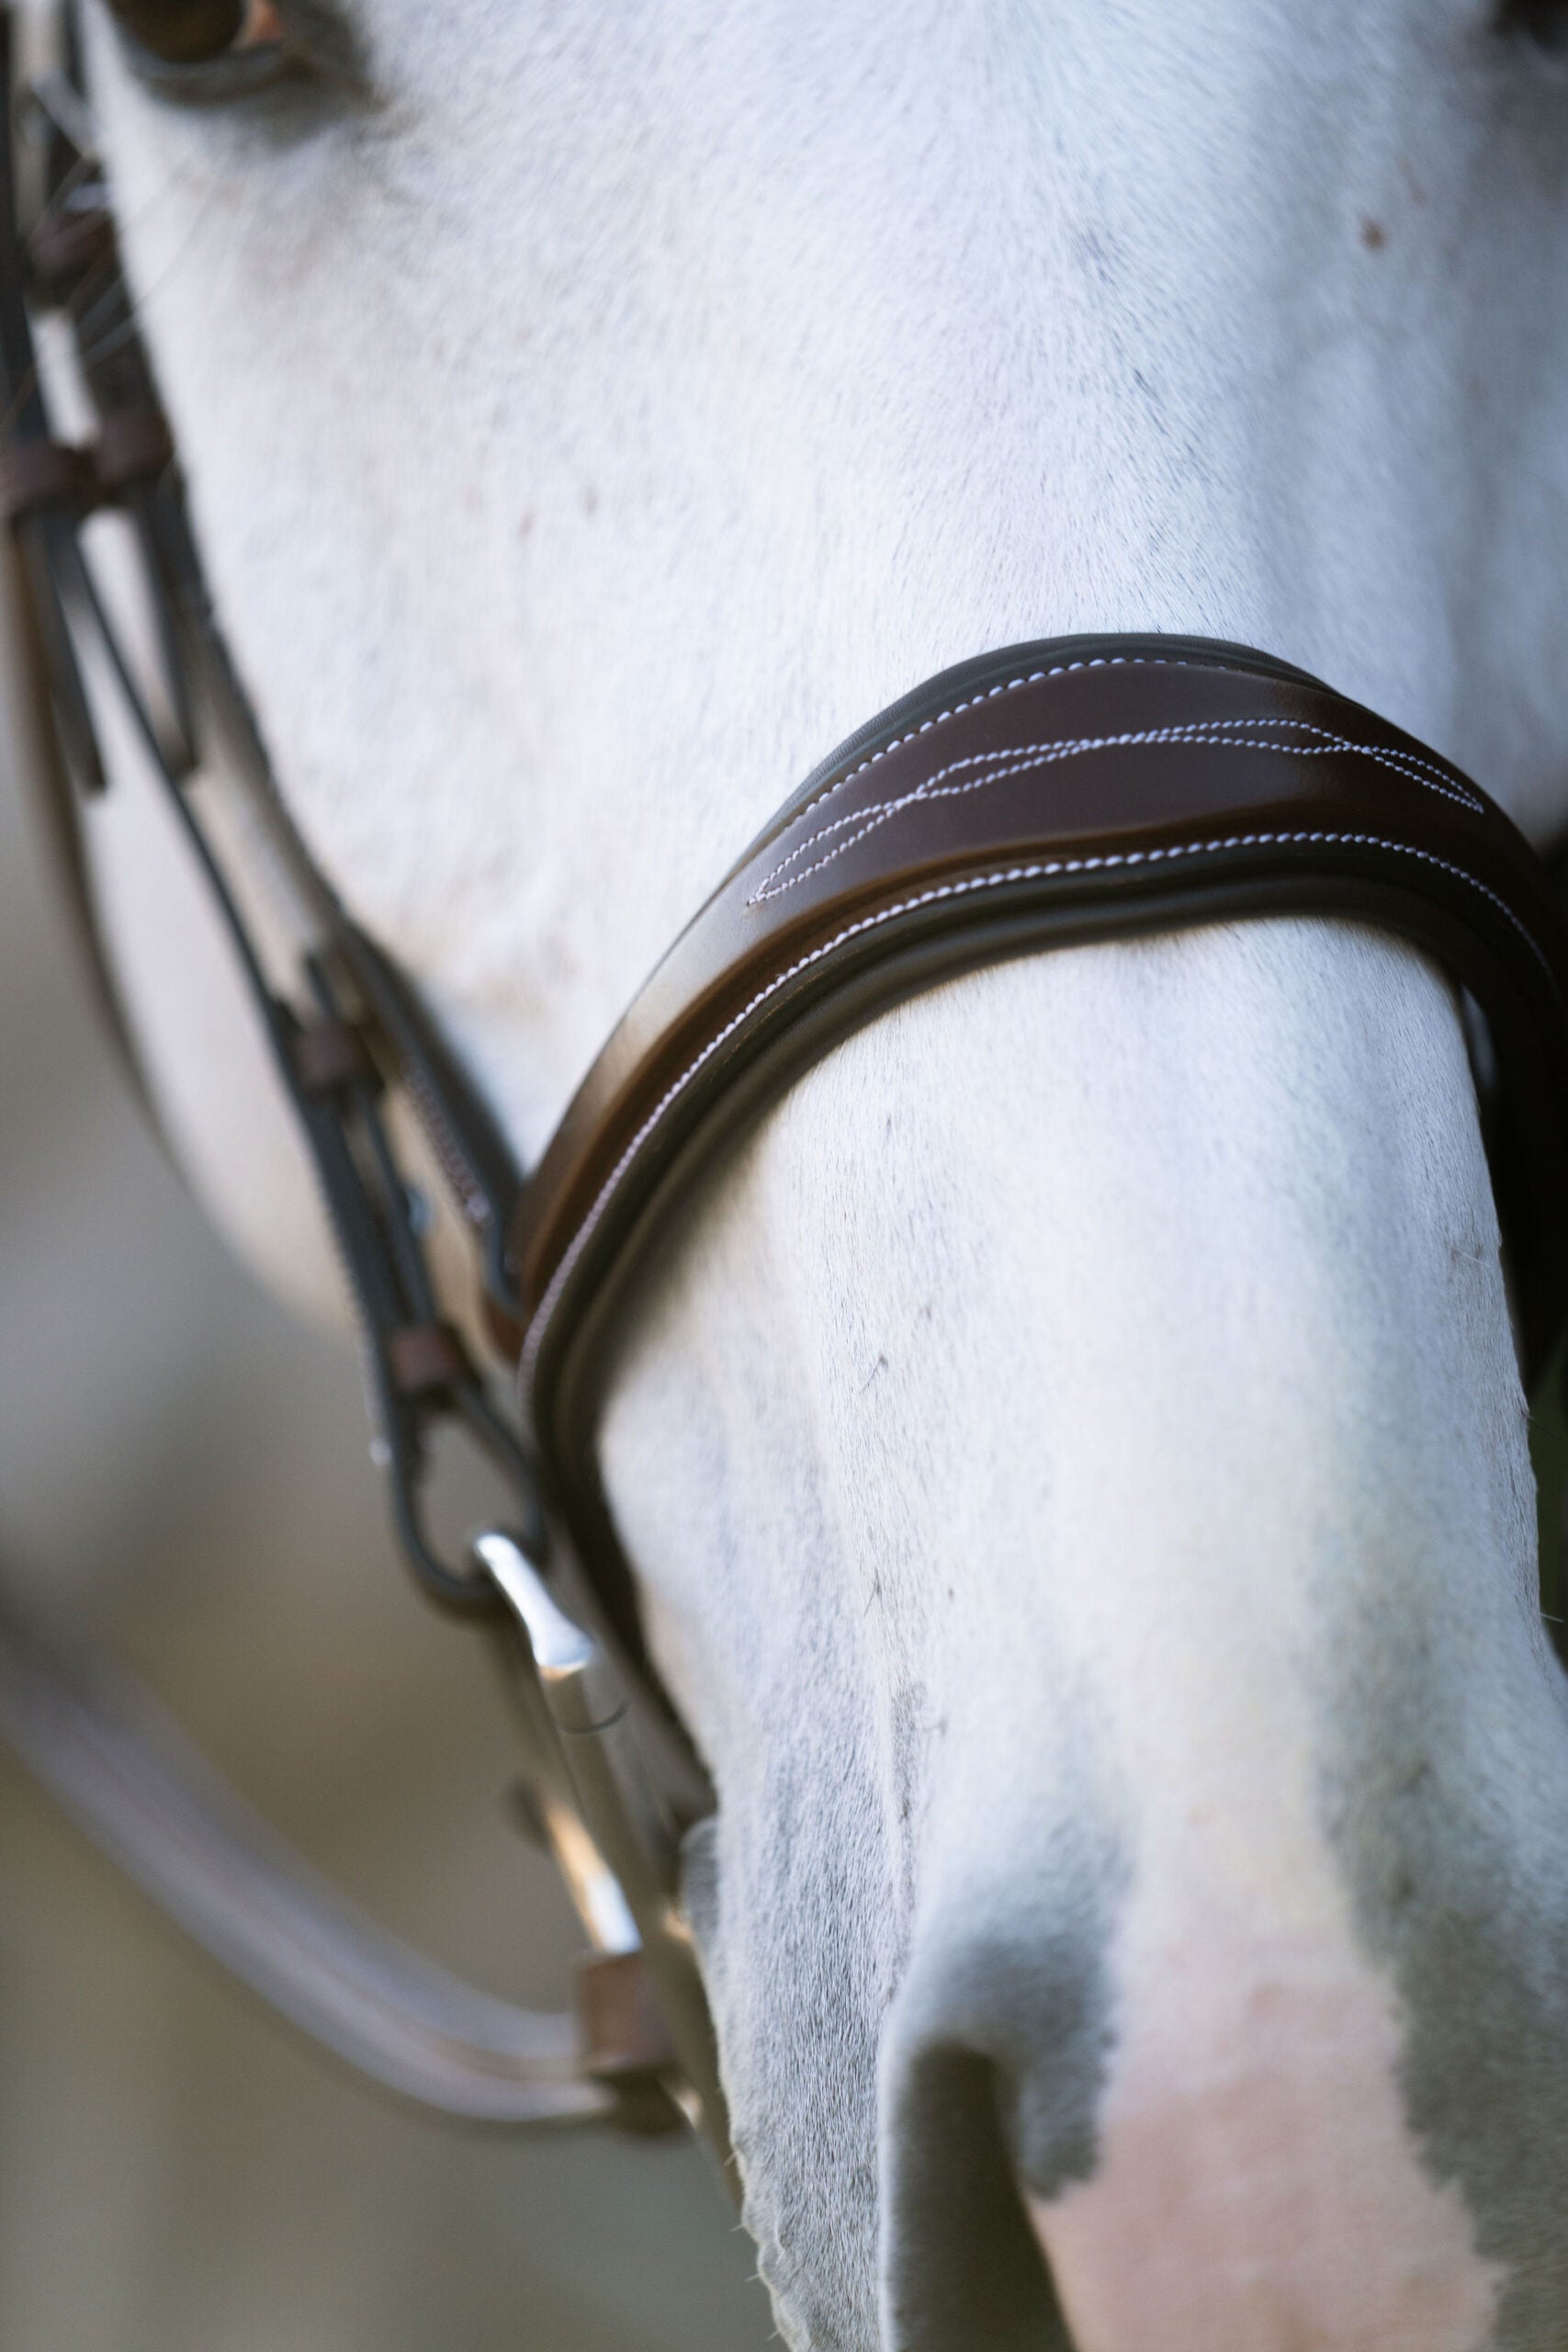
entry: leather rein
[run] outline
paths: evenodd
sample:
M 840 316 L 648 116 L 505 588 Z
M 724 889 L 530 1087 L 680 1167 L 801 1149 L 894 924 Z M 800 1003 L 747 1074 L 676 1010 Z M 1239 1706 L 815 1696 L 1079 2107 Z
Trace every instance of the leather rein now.
M 487 1626 L 508 1674 L 543 1829 L 594 1944 L 575 2026 L 473 1995 L 345 1912 L 126 1695 L 0 1613 L 0 1727 L 79 1818 L 196 1936 L 276 2006 L 381 2082 L 444 2109 L 517 2123 L 604 2119 L 651 2129 L 684 2114 L 728 2151 L 710 2024 L 679 1906 L 679 1838 L 713 1799 L 644 1654 L 632 1585 L 599 1481 L 596 1422 L 622 1296 L 694 1175 L 807 1065 L 897 1001 L 972 967 L 1061 944 L 1220 921 L 1305 913 L 1351 917 L 1393 932 L 1434 956 L 1465 992 L 1527 1379 L 1540 1375 L 1568 1313 L 1568 936 L 1549 871 L 1502 811 L 1448 761 L 1315 680 L 1256 650 L 1168 636 L 1059 639 L 985 655 L 916 689 L 826 760 L 748 848 L 648 981 L 593 1064 L 536 1170 L 523 1182 L 496 1122 L 401 970 L 342 907 L 293 827 L 212 619 L 174 451 L 123 278 L 67 20 L 64 46 L 24 81 L 11 12 L 0 16 L 7 88 L 27 91 L 0 130 L 0 357 L 8 426 L 0 481 L 17 557 L 13 617 L 37 691 L 37 769 L 65 889 L 128 1066 L 136 1059 L 100 933 L 85 844 L 92 801 L 109 787 L 100 714 L 118 702 L 219 911 L 319 1186 L 358 1312 L 394 1528 L 415 1577 L 434 1600 Z M 431 1440 L 444 1422 L 464 1429 L 502 1476 L 509 1509 L 456 1559 L 430 1533 L 423 1498 Z M 210 802 L 210 769 L 225 769 L 286 876 L 296 915 L 292 968 L 266 946 Z M 478 1364 L 434 1277 L 419 1202 L 432 1170 L 467 1235 L 496 1362 Z M 110 508 L 130 537 L 153 623 L 151 650 L 134 647 L 82 543 L 85 518 Z M 96 423 L 76 440 L 56 433 L 33 322 L 62 331 Z M 390 1103 L 410 1104 L 425 1140 L 412 1182 Z M 517 1363 L 517 1412 L 496 1396 Z

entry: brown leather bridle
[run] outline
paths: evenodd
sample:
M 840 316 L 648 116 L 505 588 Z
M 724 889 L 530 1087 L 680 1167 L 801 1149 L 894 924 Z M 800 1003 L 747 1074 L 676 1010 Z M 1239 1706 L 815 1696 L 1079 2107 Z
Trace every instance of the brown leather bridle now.
M 358 1307 L 396 1528 L 416 1577 L 443 1606 L 492 1621 L 517 1690 L 531 1767 L 560 1858 L 592 1926 L 616 1899 L 635 1920 L 588 1973 L 581 2039 L 557 2021 L 463 2011 L 458 1991 L 424 1984 L 306 1895 L 269 1934 L 253 1927 L 265 1876 L 225 1799 L 193 1795 L 191 1772 L 150 1763 L 134 1724 L 12 1624 L 0 1627 L 0 1723 L 79 1814 L 208 1942 L 292 2015 L 368 2070 L 434 2104 L 529 2122 L 610 2113 L 646 2128 L 684 2107 L 727 2146 L 711 2032 L 678 1905 L 679 1837 L 712 1799 L 643 1651 L 631 1583 L 599 1481 L 596 1419 L 621 1298 L 694 1175 L 806 1065 L 895 1001 L 965 968 L 1063 944 L 1281 912 L 1348 915 L 1394 932 L 1432 954 L 1462 988 L 1491 1046 L 1479 1084 L 1528 1378 L 1546 1366 L 1568 1309 L 1568 940 L 1549 872 L 1505 815 L 1451 763 L 1311 677 L 1251 650 L 1167 636 L 1058 639 L 986 655 L 920 686 L 832 754 L 750 845 L 637 996 L 594 1063 L 533 1176 L 522 1182 L 495 1121 L 399 967 L 355 923 L 307 854 L 213 625 L 173 449 L 124 284 L 70 51 L 27 97 L 23 152 L 0 130 L 0 355 L 8 421 L 2 481 L 19 571 L 17 613 L 38 687 L 45 806 L 70 899 L 129 1066 L 136 1063 L 95 915 L 81 810 L 107 783 L 85 648 L 123 703 L 220 910 L 312 1163 Z M 411 1101 L 471 1242 L 499 1366 L 519 1365 L 521 1426 L 510 1419 L 439 1297 L 412 1186 L 385 1114 L 391 1093 Z M 303 910 L 299 969 L 273 968 L 193 782 L 214 742 L 238 772 Z M 454 1561 L 430 1535 L 421 1498 L 430 1436 L 445 1421 L 466 1427 L 508 1483 L 511 1512 Z M 85 516 L 110 505 L 128 519 L 158 630 L 152 675 L 134 661 L 80 541 Z M 31 316 L 46 307 L 64 314 L 99 424 L 85 445 L 57 439 L 38 370 Z M 174 1821 L 211 1867 L 171 1868 Z M 644 1998 L 643 1961 L 658 1987 L 669 2040 Z M 363 2011 L 378 1998 L 390 2024 L 367 2041 Z

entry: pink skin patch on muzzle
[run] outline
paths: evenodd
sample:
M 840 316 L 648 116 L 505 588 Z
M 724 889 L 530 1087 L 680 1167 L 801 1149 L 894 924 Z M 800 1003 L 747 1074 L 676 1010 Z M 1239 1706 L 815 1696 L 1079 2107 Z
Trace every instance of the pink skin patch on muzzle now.
M 1402 2025 L 1390 1984 L 1323 1917 L 1259 1938 L 1211 1905 L 1176 1904 L 1169 1881 L 1129 1918 L 1117 1962 L 1122 2022 L 1100 2115 L 1100 2158 L 1094 2178 L 1031 2209 L 1077 2352 L 1482 2352 L 1492 2339 L 1502 2273 L 1477 2255 L 1470 2216 L 1457 2185 L 1433 2180 L 1404 2116 L 1399 2082 Z

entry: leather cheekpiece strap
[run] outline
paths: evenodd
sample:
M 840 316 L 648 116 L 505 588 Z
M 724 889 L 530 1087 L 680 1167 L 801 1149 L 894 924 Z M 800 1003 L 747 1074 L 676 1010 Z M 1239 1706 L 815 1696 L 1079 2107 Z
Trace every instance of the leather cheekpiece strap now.
M 573 1531 L 594 1555 L 608 1539 L 593 1459 L 597 1343 L 625 1277 L 657 1229 L 660 1210 L 739 1125 L 840 1036 L 897 1000 L 964 968 L 1047 946 L 1243 917 L 1311 913 L 1363 918 L 1427 948 L 1472 995 L 1489 1020 L 1502 1082 L 1488 1136 L 1529 1373 L 1539 1370 L 1563 1318 L 1568 1256 L 1568 941 L 1544 865 L 1503 812 L 1457 769 L 1385 721 L 1302 673 L 1240 648 L 1156 638 L 1057 641 L 1015 649 L 948 673 L 874 721 L 815 774 L 747 851 L 637 997 L 582 1084 L 521 1203 L 512 1241 L 525 1312 L 521 1374 L 525 1409 Z

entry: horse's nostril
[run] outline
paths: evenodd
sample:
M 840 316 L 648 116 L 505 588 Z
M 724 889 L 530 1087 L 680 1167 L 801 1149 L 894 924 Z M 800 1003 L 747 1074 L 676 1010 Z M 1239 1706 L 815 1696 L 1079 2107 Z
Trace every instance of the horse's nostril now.
M 999 2086 L 992 2062 L 972 2049 L 935 2042 L 911 2055 L 893 2092 L 886 2119 L 883 2171 L 882 2261 L 885 2333 L 891 2352 L 1073 2352 L 1043 2255 L 1025 2212 L 1005 2127 Z

